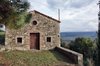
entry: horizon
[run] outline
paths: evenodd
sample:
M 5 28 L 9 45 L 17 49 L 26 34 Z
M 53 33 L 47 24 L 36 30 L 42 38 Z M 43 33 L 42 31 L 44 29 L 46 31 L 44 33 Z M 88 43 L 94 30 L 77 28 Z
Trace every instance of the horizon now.
M 68 32 L 99 32 L 97 31 L 65 31 Z M 61 33 L 61 32 L 60 31 L 60 33 Z

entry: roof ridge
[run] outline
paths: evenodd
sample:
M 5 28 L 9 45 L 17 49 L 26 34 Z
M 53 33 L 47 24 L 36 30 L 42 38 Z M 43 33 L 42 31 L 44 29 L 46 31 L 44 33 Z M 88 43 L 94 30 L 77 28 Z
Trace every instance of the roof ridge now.
M 51 19 L 56 21 L 60 23 L 60 21 L 54 18 L 44 14 L 38 11 L 34 10 L 35 13 L 38 13 Z M 33 12 L 32 10 L 31 12 Z

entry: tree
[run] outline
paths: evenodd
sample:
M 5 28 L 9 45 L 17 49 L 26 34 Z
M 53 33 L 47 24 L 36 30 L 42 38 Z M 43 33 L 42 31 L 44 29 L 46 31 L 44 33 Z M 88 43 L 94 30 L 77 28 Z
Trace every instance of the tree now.
M 82 54 L 83 54 L 84 58 L 84 62 L 85 66 L 87 66 L 88 62 L 89 61 L 87 60 L 92 58 L 93 60 L 94 51 L 96 46 L 95 45 L 93 41 L 89 38 L 76 38 L 75 41 L 71 42 L 72 43 L 68 45 L 70 45 L 70 49 L 71 49 Z
M 99 9 L 98 18 L 98 23 L 99 21 L 98 26 L 98 43 L 97 44 L 98 48 L 97 52 L 98 50 L 98 58 L 97 65 L 95 66 L 99 66 L 100 64 L 100 0 L 99 0 L 98 5 L 99 5 Z
M 17 26 L 18 21 L 23 19 L 21 18 L 23 17 L 18 17 L 20 16 L 24 14 L 26 14 L 25 13 L 29 7 L 29 3 L 27 1 L 21 0 L 0 0 L 0 23 L 2 23 L 6 25 L 7 26 L 9 26 L 10 23 L 10 27 L 12 24 L 13 28 L 16 24 Z M 25 17 L 26 15 L 23 16 Z
M 100 64 L 100 24 L 99 22 L 98 33 L 98 37 L 97 35 L 98 39 L 97 45 L 97 49 L 98 55 L 97 53 L 98 60 L 95 62 L 97 62 L 96 66 L 99 66 Z M 100 14 L 98 15 L 100 16 Z M 100 17 L 98 18 L 100 19 Z M 100 20 L 99 20 L 99 21 L 100 21 Z

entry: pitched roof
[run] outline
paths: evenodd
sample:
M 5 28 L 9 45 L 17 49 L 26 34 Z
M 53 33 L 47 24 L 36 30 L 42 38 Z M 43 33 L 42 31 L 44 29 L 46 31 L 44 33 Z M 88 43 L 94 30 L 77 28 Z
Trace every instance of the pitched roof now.
M 35 11 L 31 11 L 39 14 L 40 14 L 46 17 L 58 22 L 59 24 L 60 22 L 60 21 L 49 16 L 39 12 L 40 11 L 33 10 Z

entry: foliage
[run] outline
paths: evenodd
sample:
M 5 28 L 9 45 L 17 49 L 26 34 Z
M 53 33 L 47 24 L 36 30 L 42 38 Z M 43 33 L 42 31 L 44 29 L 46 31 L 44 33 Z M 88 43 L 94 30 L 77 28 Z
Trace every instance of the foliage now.
M 13 0 L 0 0 L 0 23 L 2 23 L 6 25 L 7 26 L 11 25 L 12 29 L 13 27 L 16 28 L 20 27 L 23 22 L 25 21 L 24 17 L 22 17 L 22 14 L 26 12 L 29 7 L 29 3 L 27 1 Z M 24 14 L 23 16 L 25 16 Z M 23 19 L 24 19 L 24 20 L 23 21 Z M 22 23 L 19 23 L 20 22 Z
M 92 59 L 96 58 L 95 55 L 96 57 L 95 52 L 96 48 L 96 44 L 94 44 L 94 42 L 89 38 L 76 38 L 75 41 L 72 42 L 68 45 L 70 45 L 70 49 L 74 50 L 75 51 L 83 54 L 84 58 L 84 65 L 87 66 L 88 64 L 87 58 L 88 59 L 92 58 Z
M 31 17 L 32 19 L 32 14 L 27 14 L 26 18 L 24 19 L 26 19 L 25 22 L 26 23 L 30 22 Z
M 65 47 L 65 44 L 62 39 L 60 39 L 61 43 L 61 47 Z
M 92 56 L 93 48 L 94 50 L 94 45 L 92 40 L 88 38 L 76 38 L 75 41 L 73 41 L 70 45 L 70 49 L 71 49 L 80 53 L 81 53 L 86 57 L 90 58 Z
M 25 26 L 23 25 L 29 22 L 30 22 L 31 16 L 25 12 L 19 15 L 15 18 L 9 21 L 7 25 L 7 27 L 9 27 L 11 29 L 17 29 L 23 26 Z M 30 16 L 30 17 L 29 18 L 29 16 Z M 12 18 L 13 18 L 13 17 L 12 16 Z
M 93 59 L 95 63 L 95 66 L 99 66 L 98 63 L 98 50 L 97 47 L 94 51 L 93 55 Z
M 61 47 L 68 48 L 69 48 L 69 44 L 66 44 L 61 38 L 60 42 L 61 40 Z
M 97 65 L 95 66 L 99 66 L 100 64 L 100 27 L 99 26 L 100 26 L 100 22 L 99 24 L 98 29 L 99 27 L 98 33 L 98 37 L 97 48 L 98 46 L 97 50 L 98 54 L 96 55 L 98 56 Z

